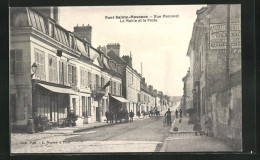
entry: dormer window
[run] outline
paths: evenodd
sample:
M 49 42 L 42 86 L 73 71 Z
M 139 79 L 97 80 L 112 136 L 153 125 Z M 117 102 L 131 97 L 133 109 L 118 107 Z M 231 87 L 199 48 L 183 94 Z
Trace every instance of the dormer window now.
M 74 37 L 71 33 L 69 36 L 70 43 L 70 47 L 74 49 L 75 47 L 75 42 Z
M 49 24 L 49 37 L 50 35 L 53 39 L 54 37 L 54 23 L 53 23 L 49 21 L 48 26 Z

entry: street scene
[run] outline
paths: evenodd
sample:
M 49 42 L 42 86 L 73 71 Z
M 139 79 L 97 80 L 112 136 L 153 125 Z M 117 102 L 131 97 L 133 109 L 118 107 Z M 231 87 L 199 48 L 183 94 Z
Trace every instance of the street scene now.
M 83 153 L 160 152 L 242 152 L 242 146 L 241 40 L 241 6 L 236 4 L 210 5 L 127 6 L 33 7 L 10 7 L 10 84 L 9 88 L 10 100 L 9 112 L 10 120 L 10 154 L 25 153 L 69 153 L 74 154 Z

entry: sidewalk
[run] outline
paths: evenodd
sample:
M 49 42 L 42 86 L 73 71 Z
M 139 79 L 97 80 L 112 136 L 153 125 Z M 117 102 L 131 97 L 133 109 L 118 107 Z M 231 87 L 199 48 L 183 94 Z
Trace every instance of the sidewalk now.
M 190 134 L 196 133 L 193 130 L 193 126 L 192 124 L 188 125 L 188 123 L 189 117 L 183 116 L 181 122 L 182 123 L 179 123 L 180 119 L 181 118 L 174 118 L 174 120 L 171 127 L 170 128 L 170 132 L 171 134 L 184 133 L 192 133 Z M 177 127 L 178 129 L 178 131 L 173 131 L 173 127 Z
M 179 123 L 180 118 L 174 120 L 171 127 L 170 128 L 170 133 L 169 135 L 163 144 L 162 148 L 161 148 L 160 152 L 219 152 L 219 151 L 223 152 L 227 152 L 234 151 L 234 150 L 223 142 L 212 137 L 200 136 L 196 136 L 194 131 L 193 130 L 193 125 L 188 125 L 188 117 L 184 116 L 181 123 Z M 173 127 L 176 127 L 174 126 L 178 127 L 178 131 L 173 131 Z

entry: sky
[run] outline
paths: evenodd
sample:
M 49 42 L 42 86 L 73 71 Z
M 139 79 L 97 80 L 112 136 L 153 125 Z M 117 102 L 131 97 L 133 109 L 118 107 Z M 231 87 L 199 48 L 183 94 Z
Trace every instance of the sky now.
M 141 74 L 141 62 L 143 67 L 142 73 L 146 80 L 147 84 L 169 96 L 179 96 L 183 95 L 183 84 L 182 79 L 186 74 L 190 64 L 189 57 L 186 56 L 190 39 L 192 34 L 193 24 L 196 19 L 196 11 L 206 5 L 157 5 L 153 6 L 92 6 L 70 7 L 60 7 L 60 25 L 73 33 L 73 27 L 77 26 L 88 25 L 92 26 L 92 46 L 96 47 L 106 45 L 109 43 L 120 43 L 120 56 L 132 54 L 133 62 L 133 67 Z M 133 16 L 148 16 L 148 18 L 130 18 L 128 20 L 135 20 L 138 22 L 121 22 L 127 19 L 116 19 L 116 16 Z M 109 19 L 105 17 L 114 17 L 114 19 Z M 164 15 L 170 15 L 167 19 Z M 142 20 L 146 19 L 146 23 Z M 137 21 L 141 19 L 141 23 Z

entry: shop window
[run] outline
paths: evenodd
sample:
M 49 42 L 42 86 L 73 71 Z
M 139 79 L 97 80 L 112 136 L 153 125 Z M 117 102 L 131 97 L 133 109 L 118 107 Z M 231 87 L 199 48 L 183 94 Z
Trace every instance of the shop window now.
M 36 78 L 41 80 L 45 80 L 45 56 L 44 52 L 38 49 L 35 49 L 35 62 L 37 66 L 37 69 L 35 75 Z
M 11 50 L 10 53 L 10 70 L 11 74 L 22 74 L 23 72 L 23 50 L 17 49 L 15 50 Z

